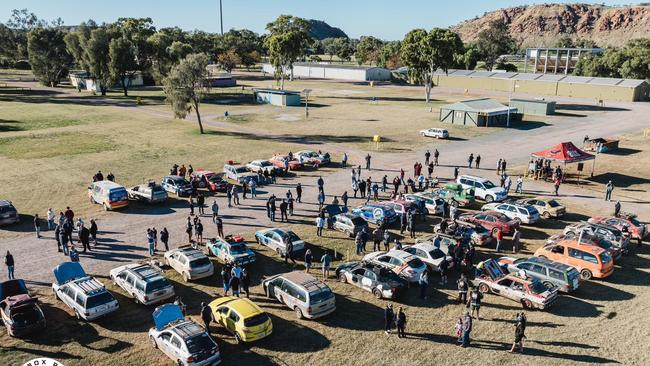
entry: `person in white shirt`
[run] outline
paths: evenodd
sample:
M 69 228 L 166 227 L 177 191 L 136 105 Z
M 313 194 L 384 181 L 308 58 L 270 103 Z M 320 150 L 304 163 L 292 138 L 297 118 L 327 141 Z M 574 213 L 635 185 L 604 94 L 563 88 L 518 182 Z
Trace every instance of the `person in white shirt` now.
M 54 221 L 55 219 L 55 215 L 52 208 L 48 208 L 47 213 L 47 220 L 48 230 L 53 230 L 55 227 Z

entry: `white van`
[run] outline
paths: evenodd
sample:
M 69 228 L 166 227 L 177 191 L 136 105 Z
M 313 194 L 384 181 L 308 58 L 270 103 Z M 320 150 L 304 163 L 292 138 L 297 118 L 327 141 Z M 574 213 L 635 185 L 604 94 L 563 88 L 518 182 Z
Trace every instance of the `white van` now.
M 112 210 L 124 207 L 128 205 L 128 192 L 125 187 L 111 181 L 105 180 L 91 183 L 91 184 L 88 188 L 88 192 L 91 202 L 94 203 L 101 204 L 105 210 Z
M 498 202 L 502 201 L 507 197 L 507 193 L 505 189 L 497 186 L 489 180 L 481 177 L 468 175 L 462 175 L 457 178 L 457 183 L 461 185 L 463 189 L 473 189 L 475 197 L 483 200 L 489 203 L 494 201 Z

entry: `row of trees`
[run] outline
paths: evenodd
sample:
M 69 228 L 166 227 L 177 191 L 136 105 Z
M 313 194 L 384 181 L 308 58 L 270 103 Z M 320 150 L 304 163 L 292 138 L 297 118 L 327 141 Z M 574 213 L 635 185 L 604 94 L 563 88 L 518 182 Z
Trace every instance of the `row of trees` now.
M 646 38 L 631 41 L 621 48 L 609 48 L 600 56 L 589 55 L 581 59 L 576 66 L 574 74 L 583 76 L 640 79 L 650 80 L 650 39 Z

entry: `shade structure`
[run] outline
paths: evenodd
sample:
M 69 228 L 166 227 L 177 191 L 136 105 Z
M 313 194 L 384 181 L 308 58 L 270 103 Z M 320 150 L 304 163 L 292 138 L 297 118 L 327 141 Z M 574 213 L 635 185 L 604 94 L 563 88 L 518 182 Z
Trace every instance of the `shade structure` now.
M 571 142 L 563 142 L 550 148 L 530 154 L 534 157 L 565 163 L 572 163 L 595 159 L 594 155 L 585 152 L 578 148 Z

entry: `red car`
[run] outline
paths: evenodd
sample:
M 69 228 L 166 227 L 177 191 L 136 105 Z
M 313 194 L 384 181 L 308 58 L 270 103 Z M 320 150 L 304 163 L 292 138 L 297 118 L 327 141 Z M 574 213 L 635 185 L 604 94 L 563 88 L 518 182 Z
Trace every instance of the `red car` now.
M 600 224 L 612 226 L 622 231 L 624 227 L 627 227 L 627 231 L 630 233 L 631 237 L 636 239 L 642 242 L 648 234 L 647 226 L 637 220 L 636 217 L 613 217 L 609 218 L 599 217 L 589 218 L 588 222 L 594 224 Z
M 458 221 L 463 222 L 478 224 L 482 226 L 486 229 L 492 232 L 493 235 L 496 234 L 496 230 L 500 229 L 504 235 L 511 235 L 515 229 L 519 227 L 519 222 L 515 220 L 512 220 L 505 215 L 501 213 L 493 211 L 486 211 L 484 212 L 463 214 L 459 216 Z
M 285 161 L 289 159 L 287 155 L 276 155 L 269 159 L 269 160 L 272 164 L 279 168 L 284 170 L 285 168 Z M 289 160 L 289 170 L 293 171 L 294 170 L 299 170 L 301 169 L 305 166 L 295 159 Z
M 196 170 L 191 174 L 190 179 L 193 184 L 194 188 L 207 189 L 212 192 L 226 192 L 229 187 L 229 183 L 223 179 L 223 173 L 218 174 L 211 171 L 203 170 Z

